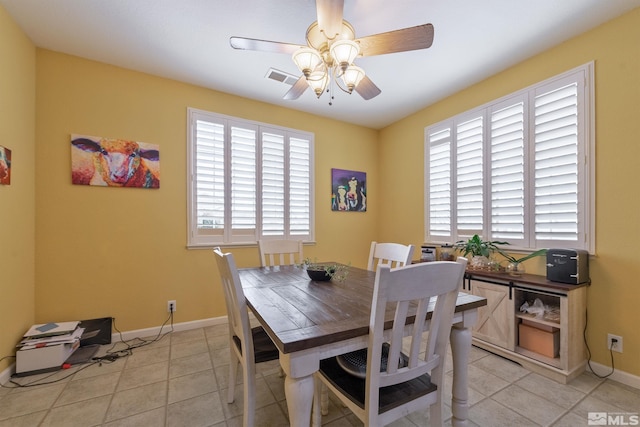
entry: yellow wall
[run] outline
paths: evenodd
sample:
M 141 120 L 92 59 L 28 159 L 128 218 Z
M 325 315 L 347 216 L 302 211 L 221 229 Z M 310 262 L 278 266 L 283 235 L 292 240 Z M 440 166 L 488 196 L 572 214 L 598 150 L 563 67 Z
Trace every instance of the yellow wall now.
M 0 6 L 0 144 L 12 151 L 12 173 L 10 185 L 0 185 L 0 300 L 2 304 L 0 315 L 0 358 L 14 354 L 16 344 L 34 320 L 34 306 L 35 198 L 34 150 L 35 146 L 35 85 L 36 51 L 34 46 L 8 15 Z M 0 362 L 0 372 L 14 361 L 10 359 Z
M 624 354 L 614 353 L 615 368 L 640 376 L 640 341 L 637 329 L 640 323 L 639 296 L 640 262 L 638 258 L 638 243 L 640 239 L 640 200 L 637 195 L 640 122 L 640 8 L 636 10 L 558 46 L 437 103 L 384 129 L 380 134 L 381 176 L 381 191 L 387 196 L 380 212 L 380 239 L 387 240 L 399 237 L 419 243 L 424 239 L 423 176 L 424 128 L 432 124 L 593 60 L 595 64 L 596 122 L 596 228 L 597 257 L 591 259 L 590 272 L 593 284 L 588 291 L 588 343 L 595 362 L 610 366 L 610 356 L 606 348 L 606 333 L 621 335 L 624 340 Z M 544 257 L 527 261 L 527 271 L 544 274 Z M 403 221 L 393 221 L 401 216 Z
M 367 213 L 339 213 L 330 211 L 331 194 L 330 169 L 334 167 L 366 171 L 372 187 L 377 184 L 377 131 L 311 115 L 46 50 L 37 50 L 37 94 L 36 159 L 38 166 L 36 188 L 38 201 L 36 264 L 36 320 L 40 322 L 114 316 L 119 329 L 125 331 L 157 326 L 166 319 L 166 300 L 177 300 L 176 323 L 225 315 L 224 298 L 210 250 L 186 250 L 187 225 L 186 136 L 187 106 L 315 133 L 316 172 L 316 246 L 305 246 L 305 254 L 365 266 L 370 242 L 374 237 L 378 206 L 374 197 Z M 161 188 L 157 190 L 82 186 L 72 185 L 70 171 L 70 135 L 74 133 L 136 140 L 160 145 L 161 154 Z M 232 249 L 240 266 L 259 265 L 257 247 Z

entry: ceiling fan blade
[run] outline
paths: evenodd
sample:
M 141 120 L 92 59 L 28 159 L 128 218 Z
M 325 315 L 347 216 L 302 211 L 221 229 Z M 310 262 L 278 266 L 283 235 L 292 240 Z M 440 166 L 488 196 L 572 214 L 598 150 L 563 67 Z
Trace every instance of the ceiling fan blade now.
M 305 46 L 301 45 L 264 40 L 239 37 L 230 37 L 230 44 L 234 49 L 251 50 L 275 53 L 292 54 L 300 48 Z
M 288 100 L 294 100 L 299 98 L 305 91 L 309 86 L 307 82 L 306 78 L 303 74 L 296 82 L 291 88 L 283 97 L 283 99 Z
M 371 99 L 375 97 L 381 93 L 381 89 L 380 89 L 365 75 L 358 85 L 354 89 L 363 99 L 367 100 Z
M 434 28 L 432 24 L 421 25 L 369 36 L 358 39 L 362 56 L 370 56 L 401 52 L 428 48 L 432 45 L 434 36 Z
M 327 38 L 332 39 L 338 34 L 340 34 L 342 30 L 344 0 L 316 0 L 317 16 L 318 27 L 324 33 Z

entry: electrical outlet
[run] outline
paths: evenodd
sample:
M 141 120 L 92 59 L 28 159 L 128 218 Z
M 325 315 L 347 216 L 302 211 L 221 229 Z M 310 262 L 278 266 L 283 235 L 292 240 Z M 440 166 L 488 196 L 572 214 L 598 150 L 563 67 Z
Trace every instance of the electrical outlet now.
M 170 300 L 168 301 L 167 302 L 167 312 L 176 312 L 176 300 Z
M 621 336 L 614 335 L 612 334 L 608 334 L 607 337 L 607 349 L 621 353 L 623 352 L 623 340 Z

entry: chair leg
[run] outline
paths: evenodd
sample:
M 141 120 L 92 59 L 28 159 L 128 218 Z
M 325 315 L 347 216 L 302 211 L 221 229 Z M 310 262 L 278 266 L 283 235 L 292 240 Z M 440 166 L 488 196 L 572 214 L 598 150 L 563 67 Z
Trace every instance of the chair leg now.
M 237 379 L 237 374 L 239 362 L 237 356 L 233 350 L 231 350 L 230 358 L 229 371 L 228 395 L 227 402 L 229 403 L 233 403 L 235 399 L 235 387 Z
M 328 410 L 329 402 L 329 397 L 328 388 L 324 383 L 320 382 L 321 391 L 320 392 L 321 414 L 324 416 L 328 415 L 329 409 Z
M 243 427 L 254 427 L 255 423 L 255 410 L 256 376 L 254 367 L 247 362 L 244 366 L 243 373 L 244 377 L 243 392 L 244 401 L 243 418 Z
M 430 405 L 429 426 L 442 426 L 442 401 L 440 400 Z

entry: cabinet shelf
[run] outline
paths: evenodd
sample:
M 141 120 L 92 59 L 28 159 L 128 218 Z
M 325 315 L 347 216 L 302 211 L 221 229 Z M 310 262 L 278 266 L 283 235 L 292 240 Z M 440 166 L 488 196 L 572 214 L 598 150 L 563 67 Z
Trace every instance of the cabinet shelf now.
M 537 323 L 542 325 L 554 327 L 559 328 L 560 326 L 560 322 L 559 320 L 557 321 L 542 319 L 534 315 L 526 313 L 517 313 L 516 318 L 520 319 L 529 320 L 528 321 Z

